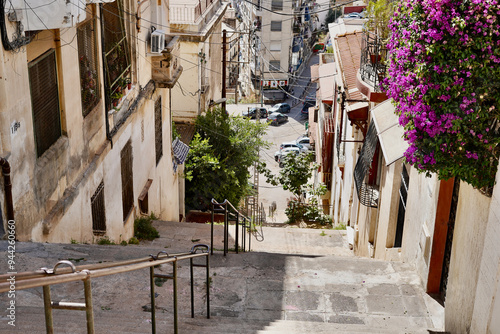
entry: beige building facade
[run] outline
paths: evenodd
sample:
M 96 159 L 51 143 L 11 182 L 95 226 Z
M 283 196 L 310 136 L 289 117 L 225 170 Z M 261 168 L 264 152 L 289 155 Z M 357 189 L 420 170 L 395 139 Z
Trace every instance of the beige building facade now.
M 22 24 L 27 30 L 23 32 L 29 39 L 20 47 L 20 39 L 11 41 L 14 50 L 6 50 L 5 44 L 1 53 L 0 116 L 1 136 L 0 155 L 8 161 L 11 169 L 12 197 L 17 238 L 24 241 L 55 242 L 95 242 L 105 236 L 115 242 L 126 241 L 133 236 L 134 219 L 140 215 L 153 213 L 163 220 L 175 220 L 179 218 L 178 174 L 173 171 L 171 148 L 171 93 L 166 83 L 174 82 L 182 71 L 179 61 L 172 61 L 164 79 L 152 80 L 154 57 L 179 58 L 166 48 L 152 55 L 150 45 L 151 25 L 159 25 L 154 6 L 138 8 L 137 2 L 122 0 L 108 3 L 84 5 L 80 2 L 69 3 L 80 10 L 80 22 L 69 27 L 30 31 L 30 22 Z M 130 20 L 130 12 L 140 13 L 141 21 Z M 10 193 L 2 191 L 2 203 L 7 203 Z M 7 23 L 7 32 L 14 30 L 17 22 Z M 8 218 L 2 205 L 4 227 Z

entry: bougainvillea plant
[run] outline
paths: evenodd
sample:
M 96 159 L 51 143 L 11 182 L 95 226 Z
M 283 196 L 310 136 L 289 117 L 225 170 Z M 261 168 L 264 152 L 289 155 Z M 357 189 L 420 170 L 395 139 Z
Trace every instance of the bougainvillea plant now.
M 422 172 L 437 173 L 440 179 L 456 177 L 479 189 L 490 188 L 494 185 L 499 157 L 500 79 L 500 6 L 497 0 L 405 0 L 399 2 L 390 24 L 392 34 L 387 46 L 390 53 L 388 75 L 384 81 L 384 88 L 388 96 L 394 99 L 400 123 L 405 129 L 405 139 L 410 145 L 405 153 L 406 161 Z

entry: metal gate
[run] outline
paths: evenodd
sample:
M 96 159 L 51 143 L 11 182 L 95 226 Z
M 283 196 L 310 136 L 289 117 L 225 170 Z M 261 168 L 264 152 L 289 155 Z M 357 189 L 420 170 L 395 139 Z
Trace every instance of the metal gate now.
M 460 181 L 457 179 L 455 179 L 451 204 L 449 221 L 448 222 L 448 228 L 445 249 L 442 271 L 441 277 L 440 290 L 440 294 L 443 301 L 445 301 L 446 293 L 450 262 L 451 258 L 451 254 L 453 239 L 455 220 L 459 194 Z

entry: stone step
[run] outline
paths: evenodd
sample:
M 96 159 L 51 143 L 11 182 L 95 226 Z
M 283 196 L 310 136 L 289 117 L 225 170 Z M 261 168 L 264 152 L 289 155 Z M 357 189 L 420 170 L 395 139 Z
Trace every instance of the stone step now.
M 287 320 L 280 320 L 268 321 L 252 319 L 244 319 L 233 317 L 213 317 L 209 320 L 197 314 L 194 319 L 189 317 L 179 317 L 179 333 L 199 333 L 224 334 L 233 333 L 237 334 L 254 333 L 276 334 L 331 333 L 347 333 L 351 334 L 362 333 L 390 334 L 395 333 L 428 333 L 427 329 L 415 326 L 408 327 L 404 326 L 397 327 L 391 326 L 377 327 L 360 324 L 347 324 L 307 321 Z M 151 332 L 151 314 L 146 312 L 125 312 L 104 311 L 94 312 L 95 328 L 96 333 L 119 333 L 126 334 Z M 21 307 L 16 310 L 16 328 L 9 328 L 4 317 L 0 326 L 0 334 L 15 333 L 43 333 L 45 329 L 44 312 L 42 307 Z M 53 310 L 54 333 L 69 333 L 73 334 L 86 333 L 86 322 L 85 313 L 80 311 Z M 156 316 L 157 322 L 157 331 L 163 333 L 173 333 L 173 316 L 169 313 L 162 313 L 159 309 Z

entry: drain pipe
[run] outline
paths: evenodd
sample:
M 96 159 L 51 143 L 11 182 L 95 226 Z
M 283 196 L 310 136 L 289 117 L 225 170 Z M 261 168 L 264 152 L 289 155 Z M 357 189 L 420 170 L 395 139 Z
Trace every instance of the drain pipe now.
M 4 178 L 5 199 L 6 203 L 6 207 L 7 211 L 6 212 L 7 220 L 10 221 L 14 221 L 14 211 L 12 195 L 12 187 L 10 175 L 10 165 L 7 159 L 1 158 L 0 156 L 0 166 L 2 167 L 2 171 Z

